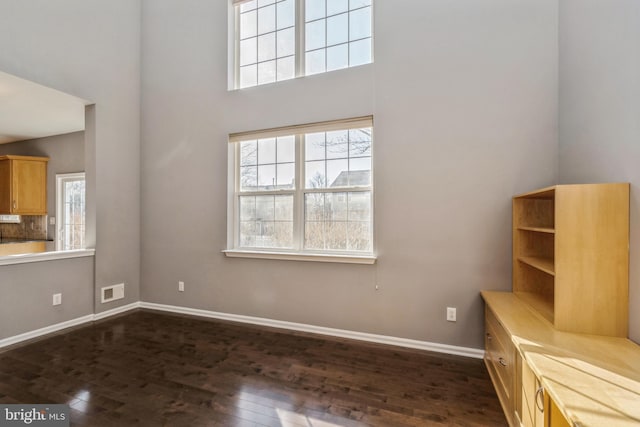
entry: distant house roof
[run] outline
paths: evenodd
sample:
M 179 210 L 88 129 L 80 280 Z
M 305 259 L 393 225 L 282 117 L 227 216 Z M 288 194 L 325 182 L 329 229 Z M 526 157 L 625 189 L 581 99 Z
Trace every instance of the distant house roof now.
M 370 178 L 371 170 L 362 170 L 360 171 L 342 171 L 336 178 L 330 186 L 331 187 L 359 186 L 370 186 Z

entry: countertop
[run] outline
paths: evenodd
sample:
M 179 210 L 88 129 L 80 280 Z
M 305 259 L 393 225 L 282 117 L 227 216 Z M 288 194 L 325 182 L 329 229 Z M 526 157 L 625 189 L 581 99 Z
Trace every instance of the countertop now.
M 511 292 L 482 292 L 482 297 L 511 336 L 514 344 L 532 369 L 568 421 L 577 426 L 639 426 L 640 420 L 640 346 L 625 338 L 618 338 L 562 332 L 557 330 L 545 319 Z

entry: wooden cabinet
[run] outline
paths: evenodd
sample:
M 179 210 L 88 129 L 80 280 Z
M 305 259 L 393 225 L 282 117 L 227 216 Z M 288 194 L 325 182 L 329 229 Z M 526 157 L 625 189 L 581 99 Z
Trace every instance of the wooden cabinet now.
M 41 215 L 47 215 L 47 166 L 48 158 L 40 157 L 6 155 L 0 157 L 0 214 Z
M 629 203 L 629 183 L 613 184 L 559 185 L 516 196 L 513 200 L 513 292 L 536 310 L 556 328 L 562 331 L 624 337 L 628 335 Z
M 44 252 L 46 249 L 46 245 L 44 241 L 39 242 L 35 242 L 16 243 L 12 243 L 0 244 L 0 256 L 4 256 L 11 255 L 33 253 Z
M 509 335 L 497 319 L 495 315 L 490 308 L 486 307 L 485 312 L 485 354 L 484 358 L 487 369 L 494 385 L 499 399 L 510 424 L 513 425 L 513 415 L 516 404 L 514 394 L 515 362 L 515 348 L 512 343 Z
M 518 353 L 519 361 L 519 377 L 518 386 L 515 391 L 519 395 L 517 400 L 520 403 L 516 409 L 521 425 L 525 427 L 544 427 L 549 425 L 548 415 L 549 399 L 542 386 L 540 381 L 536 376 L 525 360 Z

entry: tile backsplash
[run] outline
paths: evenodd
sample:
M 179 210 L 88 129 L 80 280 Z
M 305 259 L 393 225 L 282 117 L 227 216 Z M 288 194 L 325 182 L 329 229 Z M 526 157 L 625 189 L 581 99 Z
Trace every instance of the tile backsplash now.
M 47 215 L 41 215 L 35 216 L 23 215 L 21 218 L 21 222 L 16 224 L 11 223 L 7 224 L 0 224 L 0 234 L 2 238 L 21 239 L 47 239 Z

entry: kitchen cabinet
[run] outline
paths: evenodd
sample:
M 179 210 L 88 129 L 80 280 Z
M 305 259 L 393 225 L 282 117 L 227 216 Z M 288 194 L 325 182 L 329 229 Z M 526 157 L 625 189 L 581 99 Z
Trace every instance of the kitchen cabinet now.
M 19 156 L 12 155 L 0 156 L 0 214 L 39 215 L 47 215 L 47 163 L 49 159 L 45 157 Z

